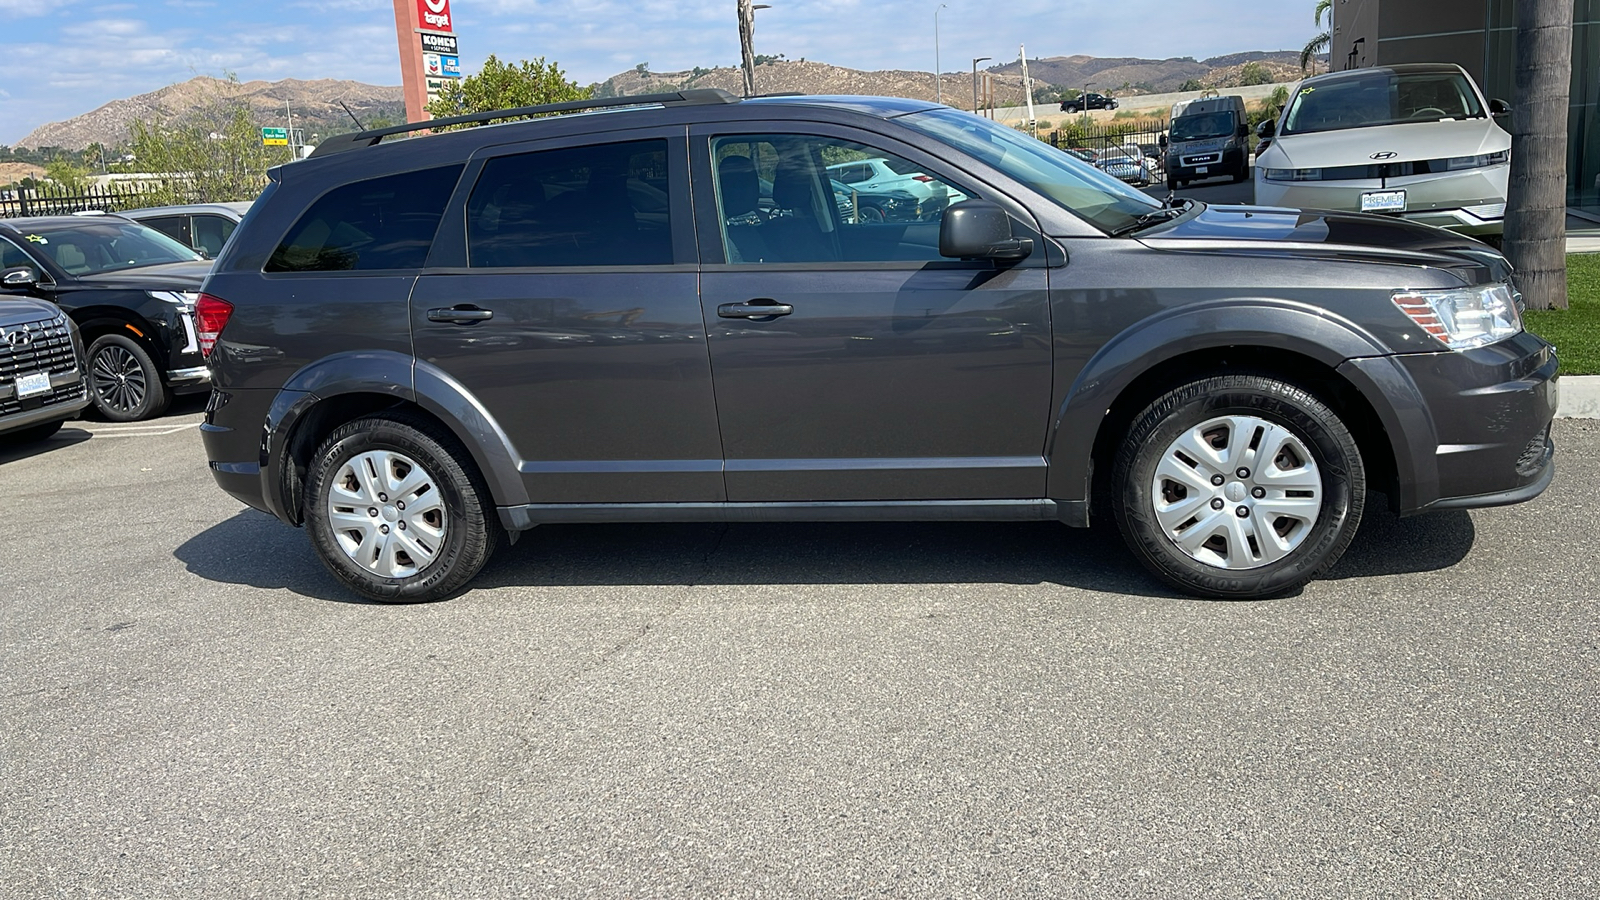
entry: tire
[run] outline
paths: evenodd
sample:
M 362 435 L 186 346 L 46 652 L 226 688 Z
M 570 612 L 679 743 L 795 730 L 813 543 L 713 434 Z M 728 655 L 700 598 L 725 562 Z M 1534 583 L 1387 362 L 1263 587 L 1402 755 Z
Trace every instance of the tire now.
M 64 424 L 65 420 L 56 421 L 35 425 L 13 431 L 0 435 L 0 442 L 16 445 L 20 445 L 42 441 L 51 437 L 59 431 Z
M 1232 183 L 1237 184 L 1246 181 L 1250 176 L 1250 165 L 1247 161 L 1241 165 L 1240 170 L 1232 177 Z
M 1115 459 L 1112 506 L 1123 538 L 1136 557 L 1157 577 L 1186 593 L 1220 599 L 1263 599 L 1294 591 L 1334 566 L 1354 537 L 1364 509 L 1367 486 L 1358 444 L 1337 413 L 1312 393 L 1271 376 L 1231 374 L 1199 379 L 1166 392 L 1137 416 Z M 1252 464 L 1269 444 L 1275 456 L 1259 467 Z
M 303 513 L 311 541 L 323 564 L 342 584 L 366 598 L 387 603 L 431 602 L 455 595 L 482 569 L 499 543 L 502 531 L 485 483 L 464 448 L 440 426 L 426 418 L 401 412 L 360 418 L 335 429 L 318 448 L 307 473 Z
M 137 341 L 116 333 L 101 335 L 92 342 L 87 352 L 90 396 L 94 409 L 99 416 L 112 422 L 130 422 L 152 418 L 163 414 L 170 404 L 171 396 L 164 382 L 162 373 L 144 347 Z

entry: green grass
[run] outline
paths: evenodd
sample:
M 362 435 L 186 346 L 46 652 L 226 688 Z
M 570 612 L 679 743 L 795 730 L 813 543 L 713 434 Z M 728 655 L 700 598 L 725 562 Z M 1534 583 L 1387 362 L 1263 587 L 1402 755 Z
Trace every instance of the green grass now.
M 1527 329 L 1554 344 L 1561 361 L 1560 372 L 1564 375 L 1600 375 L 1600 254 L 1576 254 L 1568 256 L 1568 280 L 1569 310 L 1528 311 L 1523 315 Z

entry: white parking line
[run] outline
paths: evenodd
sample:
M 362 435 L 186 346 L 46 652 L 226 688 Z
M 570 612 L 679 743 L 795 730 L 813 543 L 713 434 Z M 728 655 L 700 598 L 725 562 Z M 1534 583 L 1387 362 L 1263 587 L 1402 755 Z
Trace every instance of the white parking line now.
M 168 435 L 200 427 L 201 421 L 180 424 L 164 423 L 146 424 L 142 423 L 111 424 L 88 426 L 83 422 L 73 423 L 72 427 L 76 427 L 89 432 L 96 437 L 113 438 L 149 437 Z

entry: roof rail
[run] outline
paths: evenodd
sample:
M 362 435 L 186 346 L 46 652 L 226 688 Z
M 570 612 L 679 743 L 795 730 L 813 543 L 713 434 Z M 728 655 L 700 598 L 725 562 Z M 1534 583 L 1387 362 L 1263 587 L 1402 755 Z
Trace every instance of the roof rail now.
M 435 128 L 466 124 L 481 124 L 498 120 L 602 108 L 649 105 L 711 105 L 738 103 L 740 98 L 722 89 L 694 89 L 675 92 L 580 100 L 471 114 L 333 136 L 321 142 L 311 154 L 312 159 L 376 145 L 385 137 Z

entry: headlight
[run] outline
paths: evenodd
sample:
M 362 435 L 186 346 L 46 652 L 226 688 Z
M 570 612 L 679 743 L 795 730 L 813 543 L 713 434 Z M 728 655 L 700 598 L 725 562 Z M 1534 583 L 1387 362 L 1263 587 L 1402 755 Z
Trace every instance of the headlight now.
M 1487 167 L 1505 164 L 1509 161 L 1509 151 L 1501 151 L 1494 153 L 1481 155 L 1451 158 L 1446 161 L 1446 169 L 1450 171 Z
M 1505 282 L 1487 287 L 1448 291 L 1398 292 L 1392 298 L 1395 305 L 1426 332 L 1451 349 L 1464 349 L 1481 346 L 1513 336 L 1523 329 L 1512 289 Z
M 1263 177 L 1269 181 L 1283 181 L 1287 182 L 1302 181 L 1315 181 L 1322 180 L 1322 172 L 1321 168 L 1297 169 L 1279 169 L 1269 168 L 1264 170 Z

